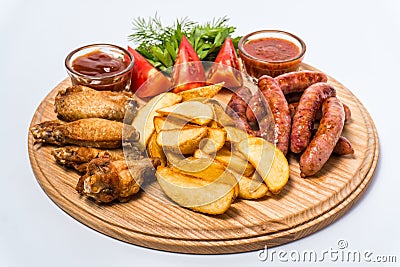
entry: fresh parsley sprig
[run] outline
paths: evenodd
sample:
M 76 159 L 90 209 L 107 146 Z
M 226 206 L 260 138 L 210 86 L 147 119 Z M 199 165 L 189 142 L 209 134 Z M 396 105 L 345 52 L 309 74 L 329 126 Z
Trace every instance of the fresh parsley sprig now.
M 174 65 L 182 35 L 186 36 L 201 60 L 210 61 L 214 60 L 226 38 L 231 36 L 236 28 L 226 23 L 230 20 L 226 17 L 215 19 L 202 25 L 187 18 L 178 19 L 170 26 L 164 26 L 157 14 L 153 17 L 147 19 L 140 17 L 136 18 L 133 23 L 133 32 L 128 38 L 137 45 L 136 50 L 146 58 L 152 65 L 161 70 L 165 70 Z M 240 37 L 231 38 L 236 48 Z

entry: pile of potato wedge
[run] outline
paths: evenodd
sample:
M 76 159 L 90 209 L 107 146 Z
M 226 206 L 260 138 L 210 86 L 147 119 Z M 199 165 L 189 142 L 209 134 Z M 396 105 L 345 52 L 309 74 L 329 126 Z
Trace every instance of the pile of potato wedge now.
M 221 90 L 223 83 L 187 90 L 177 94 L 169 92 L 161 94 L 153 98 L 143 107 L 139 110 L 132 124 L 140 133 L 140 142 L 146 149 L 149 157 L 155 157 L 160 158 L 161 163 L 156 172 L 157 181 L 164 192 L 170 199 L 179 205 L 200 212 L 210 214 L 221 214 L 225 212 L 236 198 L 249 199 L 257 199 L 271 194 L 278 194 L 283 188 L 289 179 L 289 168 L 287 160 L 280 150 L 270 143 L 261 138 L 248 136 L 246 132 L 236 127 L 234 121 L 225 112 L 220 103 L 212 98 Z

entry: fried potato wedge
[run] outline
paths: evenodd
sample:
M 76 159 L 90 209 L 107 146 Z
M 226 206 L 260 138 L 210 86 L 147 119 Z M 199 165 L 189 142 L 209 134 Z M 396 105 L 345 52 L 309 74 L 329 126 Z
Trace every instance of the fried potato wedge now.
M 204 170 L 208 168 L 211 163 L 212 163 L 213 159 L 210 157 L 197 158 L 193 157 L 185 157 L 181 155 L 167 151 L 166 152 L 166 156 L 169 163 L 169 167 L 173 168 L 177 171 L 178 170 L 184 172 L 190 173 L 191 172 L 199 172 Z M 200 178 L 202 177 L 197 177 Z
M 185 123 L 186 122 L 172 117 L 167 117 L 155 116 L 153 120 L 155 131 L 158 133 L 163 130 L 175 130 L 182 129 L 183 126 L 184 128 Z
M 187 101 L 180 103 L 174 105 L 163 108 L 157 110 L 157 114 L 158 113 L 162 115 L 172 116 L 185 121 L 194 123 L 200 125 L 206 125 L 211 122 L 214 117 L 214 113 L 211 107 L 198 101 Z
M 209 124 L 208 126 L 211 128 L 220 128 L 220 125 L 214 120 L 212 120 Z
M 239 180 L 239 192 L 238 197 L 244 199 L 258 199 L 263 197 L 267 195 L 268 191 L 268 187 L 261 181 L 255 178 L 253 179 L 248 177 L 242 176 Z M 258 175 L 257 171 L 254 175 Z
M 225 147 L 220 150 L 216 153 L 215 160 L 221 163 L 227 167 L 229 169 L 237 173 L 247 177 L 252 176 L 255 170 L 254 168 L 248 161 L 237 155 L 239 153 L 233 153 Z
M 209 154 L 204 153 L 201 149 L 196 149 L 194 153 L 193 152 L 193 157 L 196 158 L 211 158 Z
M 167 164 L 167 160 L 163 150 L 161 146 L 158 145 L 157 140 L 157 134 L 155 131 L 151 136 L 147 145 L 147 152 L 149 157 L 152 158 L 159 158 L 160 160 L 161 166 L 166 166 Z
M 235 123 L 230 116 L 226 114 L 226 113 L 220 104 L 216 101 L 211 101 L 208 103 L 206 104 L 212 105 L 214 112 L 215 121 L 222 127 L 231 126 L 235 126 Z
M 218 100 L 210 98 L 197 98 L 195 100 L 208 105 L 214 110 L 214 120 L 218 123 L 220 127 L 232 126 L 236 125 L 233 119 L 227 114 L 222 106 Z
M 203 152 L 208 154 L 212 154 L 218 151 L 224 146 L 226 139 L 226 133 L 227 132 L 222 129 L 216 128 L 208 128 L 208 133 L 207 138 L 203 139 L 200 143 L 200 147 Z
M 174 165 L 173 170 L 179 172 L 199 178 L 210 181 L 216 181 L 226 170 L 225 166 L 222 164 L 214 161 L 210 158 L 200 158 L 188 157 Z M 236 179 L 232 178 L 227 184 L 236 184 Z
M 227 126 L 223 129 L 225 129 L 227 133 L 227 137 L 226 138 L 228 142 L 234 143 L 238 143 L 242 141 L 243 140 L 247 140 L 248 136 L 248 134 L 244 131 L 240 129 L 233 126 Z
M 202 139 L 207 136 L 208 132 L 208 128 L 204 127 L 187 127 L 182 129 L 176 130 L 172 130 L 160 131 L 157 135 L 157 144 L 165 149 L 166 149 L 175 153 L 189 154 L 193 154 L 195 150 L 199 147 L 199 144 Z
M 223 164 L 214 161 L 210 158 L 198 158 L 190 157 L 183 160 L 176 164 L 171 168 L 175 171 L 178 172 L 208 181 L 213 182 L 217 182 L 221 183 L 228 184 L 235 188 L 235 198 L 239 192 L 239 187 L 237 181 L 235 177 L 231 172 L 227 170 Z
M 201 97 L 210 98 L 211 98 L 218 94 L 219 91 L 223 88 L 224 84 L 224 82 L 223 82 L 215 84 L 201 87 L 199 87 L 188 90 L 177 93 L 182 97 L 183 101 L 185 101 Z
M 289 166 L 286 158 L 282 152 L 271 143 L 261 138 L 255 137 L 250 137 L 246 140 L 244 140 L 237 144 L 237 148 L 240 152 L 248 157 L 248 161 L 253 165 L 258 173 L 262 178 L 266 184 L 268 188 L 273 194 L 277 194 L 281 191 L 288 181 L 289 177 Z
M 154 131 L 153 119 L 157 114 L 156 110 L 166 107 L 174 105 L 182 101 L 182 97 L 176 94 L 167 92 L 168 93 L 163 93 L 153 98 L 140 109 L 138 111 L 134 119 L 133 120 L 132 124 L 137 131 L 139 131 L 140 135 L 139 143 L 145 148 L 151 136 Z
M 174 171 L 167 167 L 159 167 L 156 172 L 157 181 L 166 195 L 172 200 L 181 206 L 192 209 L 192 210 L 204 213 L 217 215 L 218 214 L 222 214 L 228 209 L 235 198 L 234 188 L 230 185 L 216 182 L 212 182 L 197 178 Z

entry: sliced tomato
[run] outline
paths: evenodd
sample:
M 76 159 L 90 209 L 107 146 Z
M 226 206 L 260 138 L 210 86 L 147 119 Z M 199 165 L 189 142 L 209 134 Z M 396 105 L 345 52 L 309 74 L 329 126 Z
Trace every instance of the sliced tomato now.
M 209 73 L 208 77 L 207 82 L 215 84 L 216 83 L 225 82 L 224 87 L 231 88 L 236 88 L 241 87 L 243 83 L 243 79 L 241 73 L 241 69 L 238 57 L 236 53 L 235 48 L 233 44 L 232 39 L 228 37 L 225 40 L 219 52 Z
M 133 54 L 135 60 L 133 69 L 132 73 L 131 84 L 130 90 L 141 98 L 145 98 L 157 95 L 164 92 L 168 91 L 172 86 L 171 82 L 163 73 L 158 70 L 145 59 L 142 55 L 132 48 L 128 46 L 128 50 Z
M 172 73 L 172 79 L 175 93 L 206 85 L 205 84 L 205 72 L 202 63 L 194 49 L 186 37 L 182 36 L 177 56 Z

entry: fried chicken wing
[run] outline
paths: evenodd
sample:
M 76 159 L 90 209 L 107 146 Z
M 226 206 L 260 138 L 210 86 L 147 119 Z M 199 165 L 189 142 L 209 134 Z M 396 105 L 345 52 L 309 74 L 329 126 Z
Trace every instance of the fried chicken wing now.
M 77 85 L 60 90 L 55 98 L 54 109 L 60 119 L 67 121 L 73 121 L 86 118 L 101 118 L 123 122 L 124 118 L 127 112 L 127 120 L 131 120 L 136 112 L 138 107 L 137 102 L 132 97 L 132 93 L 128 92 L 97 91 L 88 87 Z
M 48 121 L 35 125 L 30 129 L 35 139 L 35 143 L 46 143 L 60 145 L 72 145 L 111 149 L 120 148 L 122 145 L 123 130 L 124 132 L 124 138 L 132 142 L 138 141 L 139 137 L 139 132 L 137 132 L 133 126 L 110 120 L 95 118 L 88 118 L 67 123 L 63 123 L 59 121 Z
M 94 148 L 74 146 L 67 146 L 63 147 L 59 147 L 54 149 L 51 153 L 54 157 L 57 163 L 65 166 L 73 168 L 79 172 L 83 173 L 86 172 L 87 165 L 92 159 L 101 157 L 107 155 L 109 156 L 111 160 L 116 161 L 125 159 L 124 154 L 122 149 L 105 150 Z M 138 154 L 136 159 L 141 158 Z
M 130 170 L 125 160 L 115 161 L 111 160 L 110 156 L 106 155 L 101 157 L 93 159 L 87 166 L 87 173 L 80 178 L 76 186 L 76 190 L 81 194 L 93 198 L 98 203 L 108 203 L 117 199 L 121 202 L 125 202 L 129 200 L 129 197 L 138 192 L 143 181 L 147 177 L 154 175 L 156 166 L 158 166 L 160 162 L 158 158 L 152 159 L 147 158 L 129 162 Z

